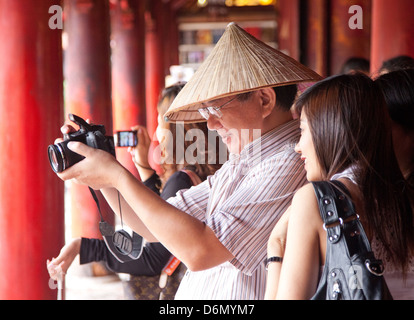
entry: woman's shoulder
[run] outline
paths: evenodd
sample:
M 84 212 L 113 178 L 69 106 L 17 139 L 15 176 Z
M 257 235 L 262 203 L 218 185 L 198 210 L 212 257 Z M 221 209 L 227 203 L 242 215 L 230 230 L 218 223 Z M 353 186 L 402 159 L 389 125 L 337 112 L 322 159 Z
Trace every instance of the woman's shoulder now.
M 319 216 L 319 208 L 317 200 L 314 189 L 312 183 L 307 183 L 296 191 L 295 195 L 293 196 L 291 209 L 292 213 L 296 215 L 300 215 L 300 217 L 304 219 L 309 218 L 313 219 L 316 215 Z
M 293 198 L 292 202 L 293 204 L 293 201 L 300 202 L 306 200 L 314 200 L 316 203 L 316 198 L 314 188 L 312 183 L 308 183 L 304 185 L 297 190 Z

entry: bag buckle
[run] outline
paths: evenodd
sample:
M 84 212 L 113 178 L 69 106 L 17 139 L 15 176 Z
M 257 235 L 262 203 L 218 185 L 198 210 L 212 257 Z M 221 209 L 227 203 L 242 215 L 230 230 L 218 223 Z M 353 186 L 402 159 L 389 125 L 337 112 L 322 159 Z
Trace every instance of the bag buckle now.
M 365 261 L 365 265 L 370 273 L 376 276 L 383 276 L 385 269 L 384 269 L 382 260 L 372 260 L 368 259 Z
M 325 223 L 323 225 L 324 230 L 327 231 L 329 227 L 330 228 L 335 227 L 339 225 L 342 227 L 344 226 L 344 224 L 348 223 L 355 220 L 359 220 L 360 218 L 358 214 L 355 214 L 349 217 L 344 221 L 340 216 L 337 221 L 329 224 Z

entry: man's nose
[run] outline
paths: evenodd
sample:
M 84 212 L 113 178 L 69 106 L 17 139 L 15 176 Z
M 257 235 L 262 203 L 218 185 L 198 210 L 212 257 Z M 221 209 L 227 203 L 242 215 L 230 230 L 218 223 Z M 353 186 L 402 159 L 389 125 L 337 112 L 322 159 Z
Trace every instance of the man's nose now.
M 207 121 L 207 126 L 209 130 L 216 130 L 220 128 L 221 127 L 221 123 L 219 118 L 215 117 L 214 115 L 210 115 L 208 120 Z

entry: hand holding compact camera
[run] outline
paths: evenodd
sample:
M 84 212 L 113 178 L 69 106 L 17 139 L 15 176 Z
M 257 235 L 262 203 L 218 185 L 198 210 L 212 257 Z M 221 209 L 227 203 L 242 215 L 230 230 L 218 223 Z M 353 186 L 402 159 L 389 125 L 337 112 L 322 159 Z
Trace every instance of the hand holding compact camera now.
M 115 132 L 114 137 L 115 146 L 118 147 L 136 147 L 138 143 L 137 131 L 117 131 L 119 132 Z

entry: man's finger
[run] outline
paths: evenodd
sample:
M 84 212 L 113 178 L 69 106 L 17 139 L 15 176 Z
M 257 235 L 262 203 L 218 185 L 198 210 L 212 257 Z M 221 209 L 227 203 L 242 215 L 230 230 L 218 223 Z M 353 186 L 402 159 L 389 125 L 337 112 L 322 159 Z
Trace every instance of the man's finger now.
M 94 148 L 90 147 L 83 143 L 74 141 L 72 141 L 68 143 L 67 147 L 72 151 L 81 155 L 85 157 L 91 154 L 92 150 L 96 150 Z
M 68 134 L 74 132 L 76 132 L 76 130 L 73 126 L 69 125 L 65 124 L 67 125 L 62 126 L 61 128 L 61 132 L 64 134 Z

